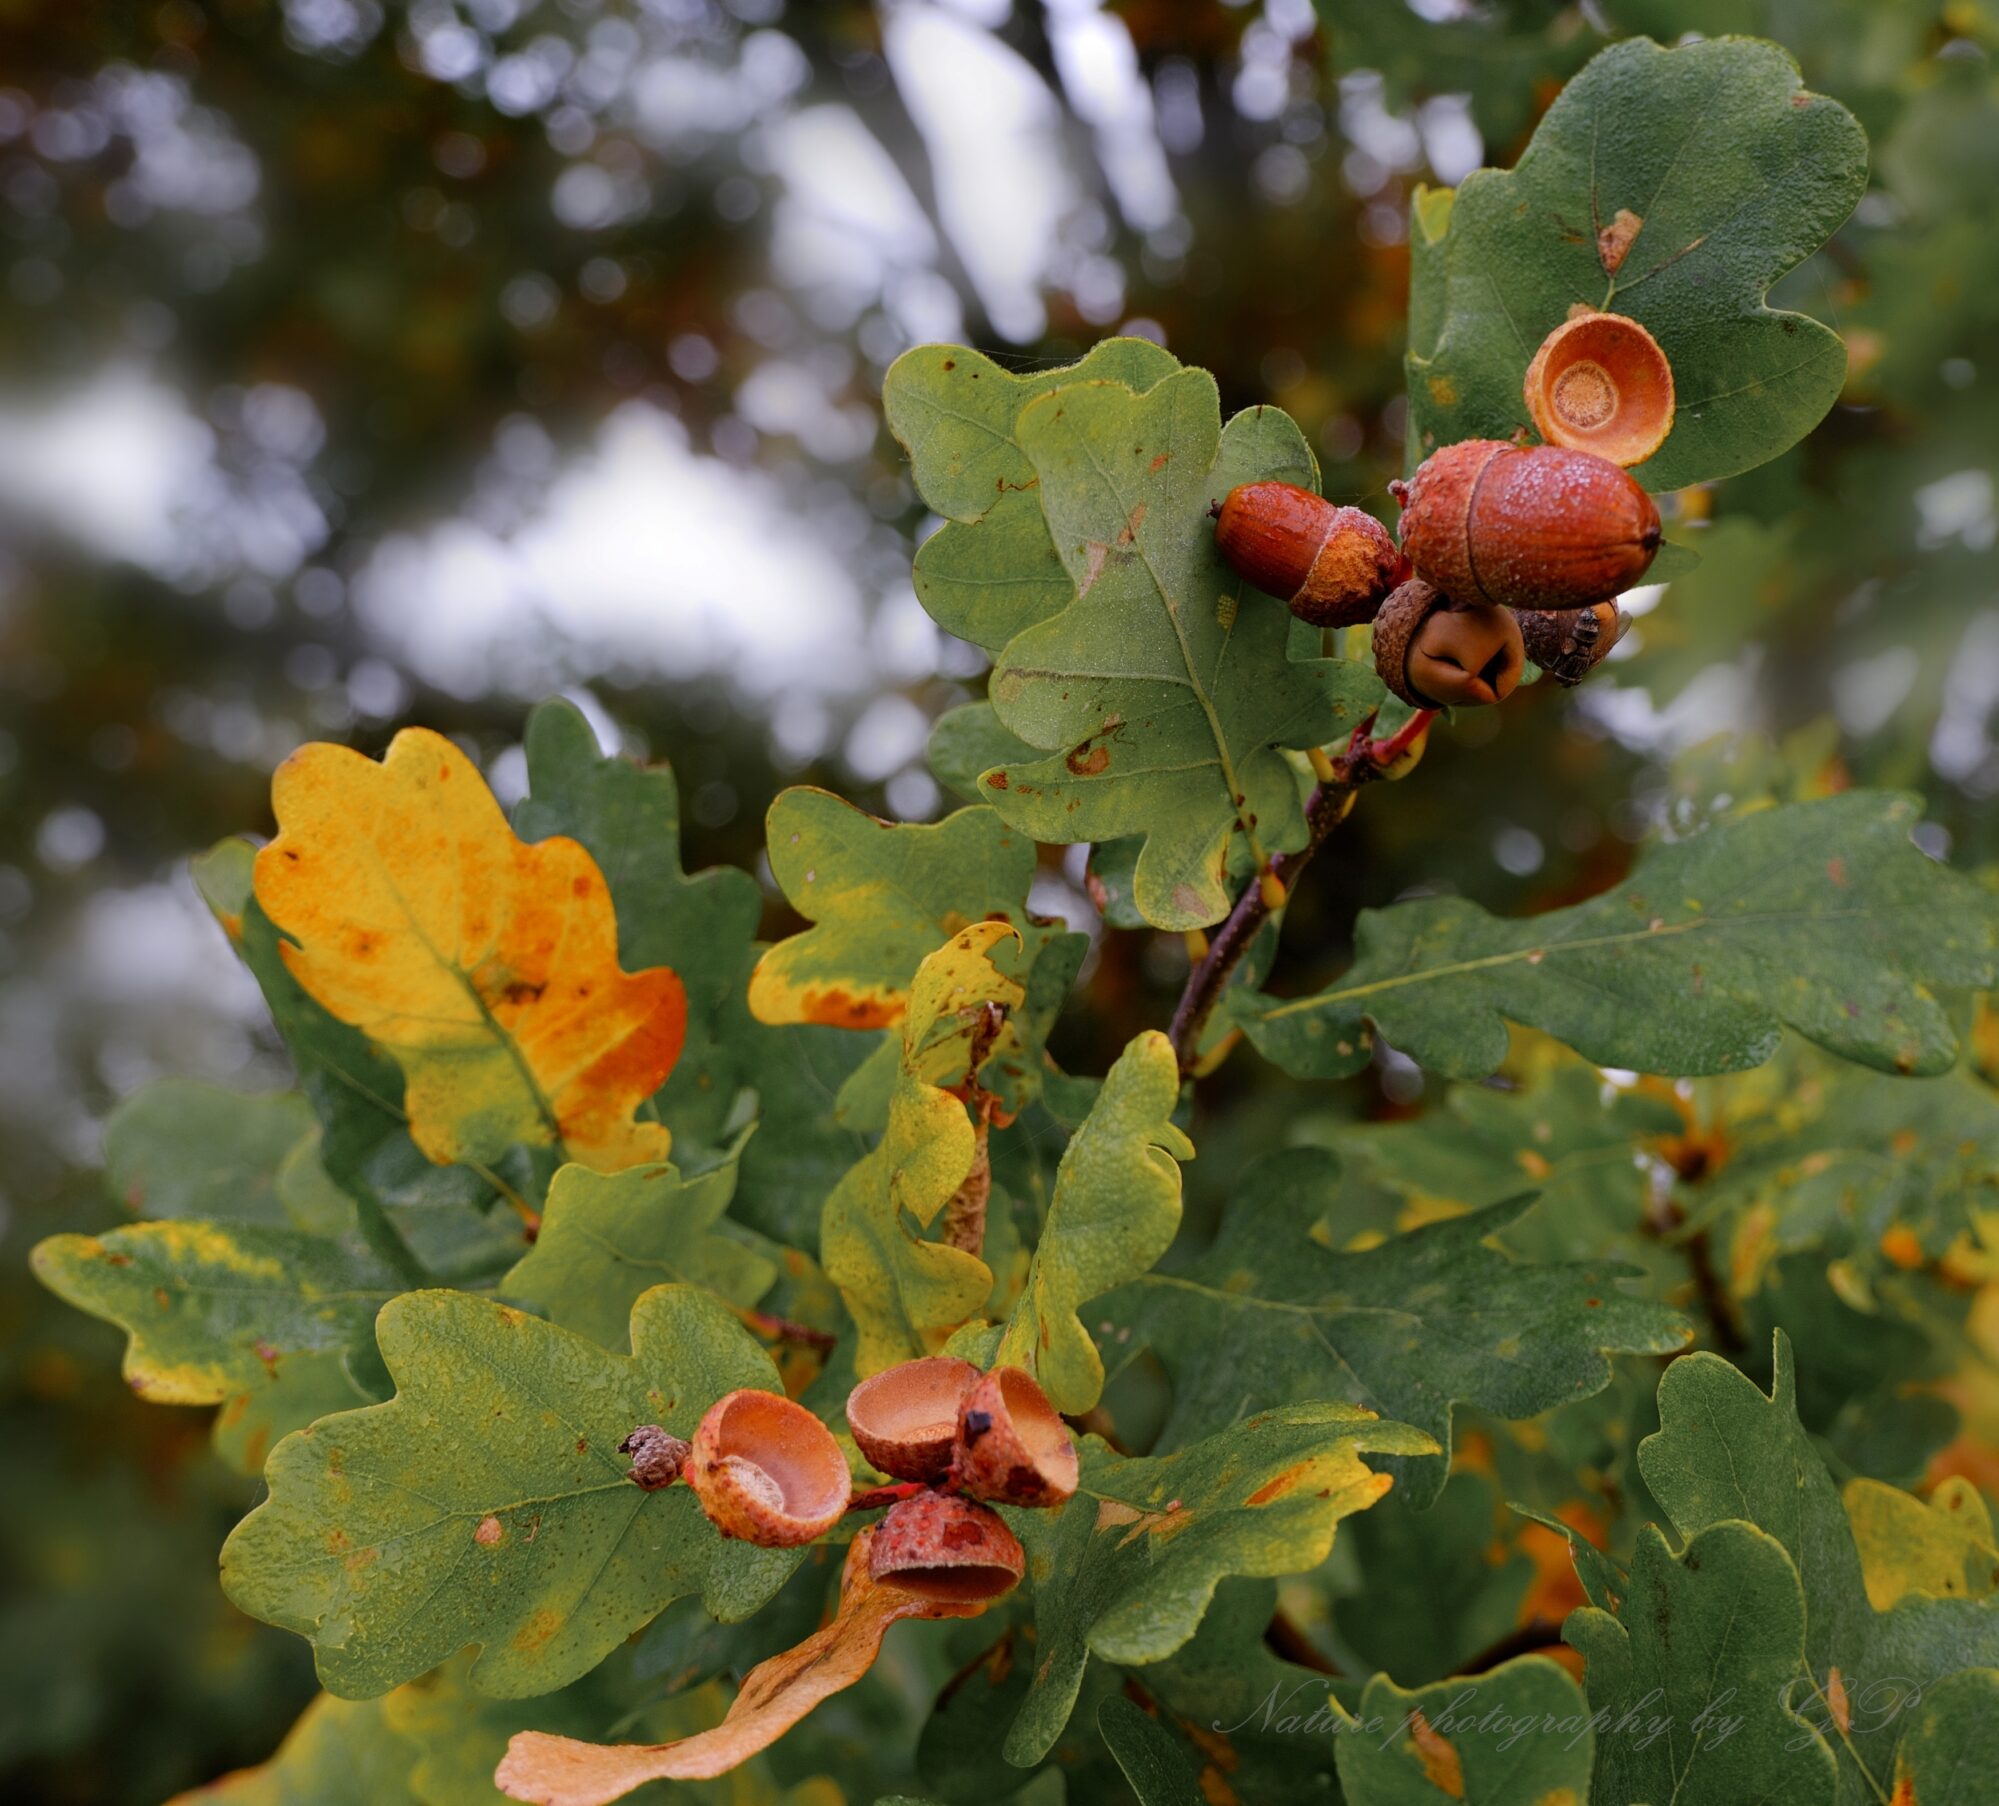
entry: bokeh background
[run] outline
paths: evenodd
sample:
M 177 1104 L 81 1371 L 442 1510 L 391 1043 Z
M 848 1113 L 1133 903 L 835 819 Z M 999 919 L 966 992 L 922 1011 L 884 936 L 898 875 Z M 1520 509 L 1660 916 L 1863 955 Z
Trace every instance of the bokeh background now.
M 1165 0 L 412 0 L 0 0 L 0 1589 L 0 1794 L 9 1800 L 144 1802 L 268 1752 L 312 1689 L 305 1645 L 235 1615 L 214 1585 L 213 1551 L 255 1488 L 208 1458 L 203 1413 L 140 1408 L 116 1381 L 117 1335 L 37 1293 L 21 1261 L 33 1239 L 117 1219 L 94 1163 L 116 1100 L 164 1072 L 259 1089 L 286 1082 L 257 1000 L 185 879 L 184 857 L 228 832 L 268 830 L 268 770 L 308 737 L 378 749 L 406 721 L 459 734 L 508 800 L 520 790 L 525 705 L 559 689 L 583 703 L 607 743 L 675 765 L 691 863 L 758 864 L 763 807 L 785 782 L 818 781 L 904 819 L 948 809 L 922 758 L 928 722 L 983 684 L 981 656 L 933 628 L 909 589 L 909 554 L 929 529 L 877 407 L 885 366 L 911 343 L 962 338 L 1023 365 L 1070 359 L 1107 332 L 1143 333 L 1218 374 L 1226 407 L 1275 400 L 1306 427 L 1332 496 L 1382 511 L 1402 454 L 1408 193 L 1514 157 L 1561 82 L 1612 36 L 1746 30 L 1777 38 L 1873 135 L 1873 186 L 1851 224 L 1778 292 L 1846 333 L 1853 371 L 1842 405 L 1793 455 L 1668 510 L 1705 562 L 1644 610 L 1615 663 L 1573 696 L 1542 686 L 1437 735 L 1420 778 L 1358 813 L 1294 910 L 1293 960 L 1337 966 L 1354 909 L 1424 888 L 1462 891 L 1507 912 L 1551 907 L 1613 882 L 1639 842 L 1744 791 L 1803 794 L 1853 780 L 1923 791 L 1926 849 L 1977 869 L 1998 854 L 1999 99 L 1992 0 L 1270 0 L 1241 5 Z M 1057 1050 L 1083 1068 L 1169 1009 L 1186 961 L 1177 939 L 1104 938 Z M 1389 1053 L 1349 1105 L 1383 1116 L 1420 1108 L 1422 1077 Z M 1041 907 L 1094 928 L 1077 851 L 1044 867 Z

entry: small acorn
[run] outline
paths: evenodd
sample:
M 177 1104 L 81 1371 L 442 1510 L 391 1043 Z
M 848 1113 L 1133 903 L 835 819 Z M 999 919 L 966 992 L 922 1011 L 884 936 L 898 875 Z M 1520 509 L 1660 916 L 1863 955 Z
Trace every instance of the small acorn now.
M 847 1463 L 834 1436 L 813 1413 L 779 1394 L 745 1388 L 722 1396 L 702 1417 L 682 1471 L 707 1516 L 723 1534 L 768 1547 L 790 1547 L 810 1542 L 837 1523 L 847 1508 L 852 1488 Z
M 1511 611 L 1482 604 L 1458 604 L 1419 578 L 1400 585 L 1383 606 L 1374 624 L 1373 642 L 1376 670 L 1383 683 L 1404 702 L 1419 708 L 1482 706 L 1504 701 L 1518 685 L 1525 659 L 1521 629 Z
M 1660 541 L 1660 518 L 1652 497 L 1619 467 L 1590 453 L 1551 446 L 1523 448 L 1498 440 L 1472 440 L 1445 447 L 1431 456 L 1408 482 L 1390 485 L 1402 505 L 1401 542 L 1416 575 L 1459 602 L 1485 602 L 1514 608 L 1565 609 L 1593 605 L 1637 584 L 1652 561 Z
M 868 1556 L 870 1574 L 878 1581 L 927 1598 L 955 1602 L 986 1601 L 1009 1593 L 1024 1573 L 1025 1559 L 1021 1544 L 1001 1518 L 989 1508 L 958 1497 L 927 1490 L 895 1504 L 874 1528 Z
M 1516 614 L 1527 658 L 1566 687 L 1580 683 L 1615 647 L 1632 619 L 1609 600 L 1585 609 L 1558 611 L 1521 610 Z
M 966 1395 L 959 1416 L 952 1472 L 957 1488 L 975 1497 L 1026 1507 L 1047 1507 L 1061 1504 L 1074 1493 L 1079 1477 L 1079 1459 L 1066 1425 L 1036 1381 L 1021 1368 L 999 1367 L 989 1373 Z
M 876 1374 L 852 1389 L 845 1410 L 857 1445 L 872 1466 L 899 1479 L 929 1481 L 942 1478 L 952 1462 L 962 1401 L 981 1378 L 980 1370 L 970 1362 L 947 1356 L 938 1356 L 906 1362 Z
M 1676 410 L 1672 366 L 1646 327 L 1626 316 L 1586 310 L 1575 313 L 1545 338 L 1526 372 L 1522 393 L 1538 431 L 1550 445 L 1590 452 L 1624 468 L 1642 463 L 1656 452 L 1672 430 Z
M 630 1479 L 644 1490 L 660 1490 L 672 1484 L 679 1476 L 691 1452 L 690 1443 L 665 1431 L 660 1425 L 639 1425 L 619 1443 L 618 1450 L 631 1458 Z
M 1308 490 L 1280 481 L 1243 484 L 1231 491 L 1218 510 L 1216 533 L 1218 550 L 1233 569 L 1260 590 L 1284 600 L 1296 617 L 1323 628 L 1357 625 L 1372 619 L 1381 600 L 1407 575 L 1407 566 L 1390 532 L 1362 509 L 1334 504 Z

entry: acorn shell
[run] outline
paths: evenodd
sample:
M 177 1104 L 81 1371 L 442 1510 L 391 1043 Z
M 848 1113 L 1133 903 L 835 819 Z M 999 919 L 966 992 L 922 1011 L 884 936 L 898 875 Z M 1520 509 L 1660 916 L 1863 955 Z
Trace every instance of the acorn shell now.
M 878 1582 L 930 1599 L 953 1602 L 977 1602 L 996 1598 L 1012 1590 L 1025 1571 L 1024 1551 L 1011 1530 L 991 1508 L 955 1496 L 926 1491 L 896 1503 L 874 1528 L 868 1555 L 869 1572 Z
M 1403 504 L 1401 542 L 1416 574 L 1457 602 L 1483 601 L 1515 608 L 1561 609 L 1588 606 L 1637 584 L 1651 563 L 1660 540 L 1660 521 L 1654 500 L 1622 469 L 1595 455 L 1553 446 L 1518 448 L 1502 441 L 1474 440 L 1443 448 L 1424 463 L 1408 483 L 1394 486 Z
M 1403 702 L 1418 708 L 1433 706 L 1406 688 L 1405 676 L 1408 651 L 1418 629 L 1434 609 L 1448 605 L 1438 589 L 1418 578 L 1412 578 L 1398 587 L 1383 604 L 1373 623 L 1372 647 L 1376 671 L 1384 685 Z
M 1427 698 L 1429 707 L 1487 706 L 1505 701 L 1517 686 L 1525 665 L 1523 639 L 1513 611 L 1486 604 L 1451 604 L 1431 611 L 1418 628 L 1407 650 L 1403 678 L 1407 692 Z
M 1215 525 L 1218 549 L 1233 569 L 1256 587 L 1283 600 L 1297 617 L 1318 626 L 1354 626 L 1370 620 L 1383 597 L 1407 574 L 1405 561 L 1392 535 L 1377 519 L 1358 508 L 1336 505 L 1306 489 L 1274 480 L 1237 486 L 1223 502 Z
M 1653 456 L 1672 429 L 1676 410 L 1671 364 L 1646 327 L 1625 316 L 1587 310 L 1574 315 L 1548 335 L 1530 363 L 1523 386 L 1524 400 L 1540 434 L 1551 445 L 1589 452 L 1627 469 Z
M 849 1395 L 845 1411 L 857 1445 L 874 1468 L 899 1479 L 929 1481 L 941 1478 L 951 1466 L 963 1399 L 982 1377 L 973 1363 L 944 1355 L 901 1363 L 859 1383 Z
M 1611 651 L 1630 625 L 1630 617 L 1608 600 L 1586 609 L 1559 611 L 1519 610 L 1518 617 L 1526 655 L 1533 663 L 1568 688 L 1580 683 Z
M 723 1534 L 771 1548 L 807 1544 L 840 1521 L 853 1491 L 846 1461 L 833 1435 L 813 1413 L 779 1394 L 746 1389 L 728 1393 L 709 1408 L 697 1428 L 682 1475 L 698 1495 L 703 1511 Z
M 966 1397 L 961 1408 L 952 1471 L 959 1489 L 977 1497 L 1025 1507 L 1044 1507 L 1062 1504 L 1074 1493 L 1079 1476 L 1079 1459 L 1066 1425 L 1036 1381 L 1021 1368 L 1001 1367 L 987 1373 Z

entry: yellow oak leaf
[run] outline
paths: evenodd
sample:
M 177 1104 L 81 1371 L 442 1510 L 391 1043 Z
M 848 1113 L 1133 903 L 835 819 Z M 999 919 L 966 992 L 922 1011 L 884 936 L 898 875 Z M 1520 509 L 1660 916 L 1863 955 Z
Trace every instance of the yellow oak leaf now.
M 322 1007 L 387 1050 L 403 1069 L 411 1137 L 432 1162 L 492 1161 L 513 1144 L 554 1145 L 568 1158 L 607 1172 L 666 1157 L 667 1129 L 632 1117 L 671 1072 L 684 1040 L 687 1002 L 679 976 L 664 966 L 628 974 L 618 966 L 615 912 L 605 880 L 585 848 L 560 836 L 529 845 L 516 837 L 476 768 L 448 739 L 424 729 L 399 732 L 381 763 L 323 742 L 302 746 L 277 770 L 272 791 L 280 835 L 257 855 L 253 881 L 259 905 L 289 940 L 282 953 L 293 976 Z

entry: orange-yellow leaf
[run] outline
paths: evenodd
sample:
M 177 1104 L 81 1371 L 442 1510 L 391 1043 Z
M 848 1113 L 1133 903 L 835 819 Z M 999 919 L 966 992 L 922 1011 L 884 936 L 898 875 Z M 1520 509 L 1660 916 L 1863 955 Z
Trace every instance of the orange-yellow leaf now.
M 752 1669 L 722 1722 L 706 1732 L 660 1745 L 602 1745 L 533 1731 L 515 1734 L 495 1774 L 495 1783 L 509 1797 L 541 1806 L 603 1806 L 654 1779 L 707 1779 L 726 1773 L 771 1744 L 823 1700 L 857 1682 L 873 1664 L 888 1626 L 904 1618 L 972 1617 L 984 1610 L 984 1602 L 943 1602 L 877 1583 L 868 1573 L 868 1549 L 875 1533 L 871 1527 L 858 1535 L 846 1558 L 839 1609 L 832 1621 L 799 1644 Z
M 277 770 L 272 793 L 281 834 L 256 857 L 257 901 L 290 941 L 283 954 L 295 978 L 323 1007 L 389 1051 L 403 1068 L 411 1136 L 433 1162 L 492 1161 L 514 1143 L 559 1146 L 569 1158 L 609 1171 L 667 1156 L 669 1133 L 632 1115 L 669 1075 L 684 1041 L 687 1002 L 678 976 L 665 966 L 628 974 L 618 967 L 616 918 L 605 881 L 589 854 L 573 840 L 519 841 L 475 767 L 450 741 L 424 729 L 399 732 L 380 764 L 339 746 L 315 743 L 300 748 Z

